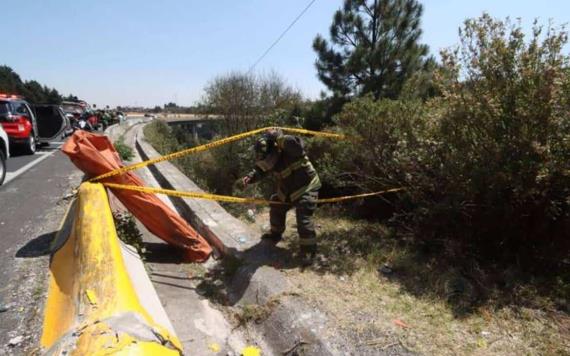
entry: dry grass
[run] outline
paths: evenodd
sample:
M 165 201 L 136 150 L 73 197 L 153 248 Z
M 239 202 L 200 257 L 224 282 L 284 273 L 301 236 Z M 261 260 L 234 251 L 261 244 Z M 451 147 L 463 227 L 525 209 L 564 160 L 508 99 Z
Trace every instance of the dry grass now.
M 262 305 L 256 304 L 251 304 L 240 307 L 238 312 L 236 312 L 234 316 L 238 322 L 238 326 L 244 325 L 250 322 L 261 323 L 267 319 L 271 314 L 275 308 L 279 305 L 279 298 L 275 298 L 271 299 L 266 303 Z
M 328 314 L 342 332 L 368 352 L 399 345 L 413 352 L 442 355 L 470 354 L 477 355 L 510 355 L 514 354 L 545 355 L 570 355 L 570 320 L 567 309 L 568 297 L 568 281 L 559 280 L 559 285 L 551 285 L 552 293 L 547 293 L 536 280 L 522 278 L 509 269 L 502 271 L 500 278 L 469 260 L 463 266 L 454 266 L 432 253 L 419 253 L 417 247 L 404 237 L 394 235 L 391 230 L 380 224 L 356 221 L 321 212 L 317 218 L 323 258 L 314 268 L 303 271 L 297 268 L 284 270 L 305 299 Z M 283 243 L 294 250 L 297 246 L 294 216 L 288 216 L 288 229 Z M 267 211 L 257 216 L 257 226 L 267 225 Z M 508 281 L 502 284 L 493 283 L 498 279 Z M 389 266 L 384 273 L 380 270 L 384 265 Z M 537 282 L 522 284 L 521 280 Z

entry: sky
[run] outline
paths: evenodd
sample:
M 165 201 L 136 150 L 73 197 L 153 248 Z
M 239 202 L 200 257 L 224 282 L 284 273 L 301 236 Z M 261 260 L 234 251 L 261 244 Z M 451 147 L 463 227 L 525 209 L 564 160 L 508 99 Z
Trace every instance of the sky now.
M 65 94 L 71 93 L 100 107 L 122 105 L 151 106 L 174 102 L 180 105 L 192 105 L 202 98 L 204 86 L 216 76 L 233 71 L 247 71 L 250 67 L 308 4 L 311 0 L 165 0 L 159 1 L 137 0 L 0 0 L 2 10 L 0 63 L 11 67 L 25 80 L 36 80 Z M 458 29 L 466 18 L 479 16 L 485 11 L 498 18 L 522 18 L 524 28 L 529 28 L 535 17 L 545 24 L 550 18 L 557 24 L 570 23 L 570 0 L 423 0 L 424 9 L 422 42 L 428 44 L 433 54 L 458 42 Z M 317 32 L 327 37 L 333 14 L 342 4 L 343 0 L 316 0 L 308 11 L 255 68 L 258 73 L 274 71 L 309 98 L 316 98 L 325 87 L 318 80 L 314 66 L 316 57 L 311 45 Z

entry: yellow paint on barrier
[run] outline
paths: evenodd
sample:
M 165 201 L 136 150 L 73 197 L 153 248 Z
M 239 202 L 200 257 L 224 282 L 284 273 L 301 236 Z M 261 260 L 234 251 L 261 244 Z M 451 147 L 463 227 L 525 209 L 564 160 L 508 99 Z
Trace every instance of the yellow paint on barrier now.
M 179 355 L 182 348 L 179 340 L 153 321 L 151 317 L 141 305 L 127 273 L 124 263 L 105 189 L 101 184 L 85 183 L 80 186 L 78 198 L 79 202 L 72 231 L 66 243 L 53 256 L 50 267 L 50 283 L 45 313 L 41 346 L 58 355 L 64 351 L 72 355 L 93 355 L 113 353 L 122 354 L 153 355 Z M 131 332 L 128 325 L 121 325 L 118 321 L 112 322 L 119 316 L 132 314 L 138 318 L 138 326 L 151 330 L 150 335 L 161 335 L 155 340 L 150 337 L 142 337 Z
M 94 292 L 90 290 L 86 290 L 86 295 L 89 301 L 92 305 L 96 305 L 97 303 L 97 299 Z

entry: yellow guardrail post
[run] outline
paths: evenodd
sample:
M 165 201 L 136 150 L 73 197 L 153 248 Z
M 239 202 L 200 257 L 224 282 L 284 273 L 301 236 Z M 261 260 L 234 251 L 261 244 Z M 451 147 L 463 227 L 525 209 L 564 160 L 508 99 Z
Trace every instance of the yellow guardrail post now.
M 154 322 L 152 318 L 141 305 L 125 268 L 105 188 L 99 183 L 85 183 L 80 186 L 74 224 L 69 237 L 63 246 L 52 256 L 48 297 L 46 305 L 41 346 L 46 349 L 48 354 L 87 355 L 119 354 L 154 355 L 179 355 L 182 351 L 181 342 L 174 336 L 169 334 L 167 330 Z

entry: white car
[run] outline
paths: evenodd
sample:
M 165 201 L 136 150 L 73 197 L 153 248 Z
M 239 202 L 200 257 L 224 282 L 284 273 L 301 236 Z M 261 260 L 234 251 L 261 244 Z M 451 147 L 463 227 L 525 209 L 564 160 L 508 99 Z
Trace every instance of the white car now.
M 9 144 L 8 137 L 1 124 L 0 126 L 0 185 L 2 185 L 4 181 L 6 174 L 6 160 L 10 157 Z

